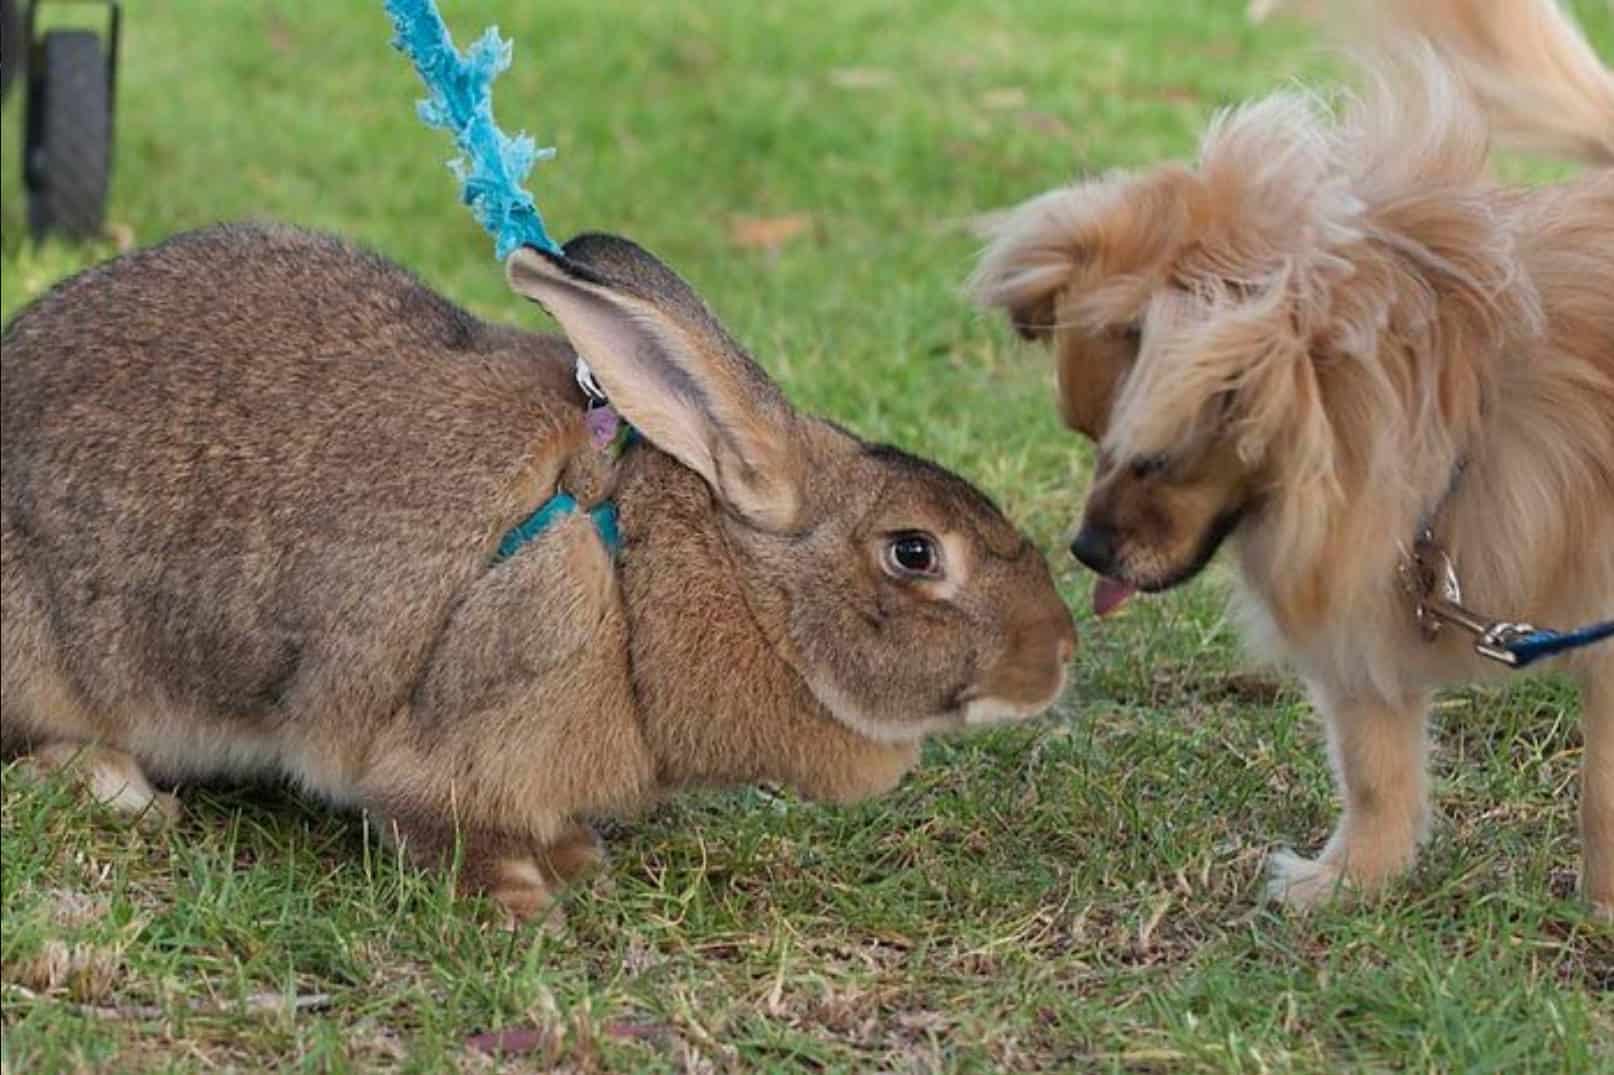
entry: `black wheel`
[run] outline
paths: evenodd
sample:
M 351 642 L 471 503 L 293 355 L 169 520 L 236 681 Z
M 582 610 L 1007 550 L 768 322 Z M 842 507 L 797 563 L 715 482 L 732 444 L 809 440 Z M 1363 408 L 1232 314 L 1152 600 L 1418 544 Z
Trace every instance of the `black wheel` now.
M 23 29 L 16 3 L 12 0 L 0 0 L 0 101 L 9 94 L 10 87 L 19 69 L 20 62 L 24 54 Z
M 96 32 L 84 30 L 58 30 L 47 32 L 33 54 L 28 76 L 26 177 L 30 229 L 37 239 L 51 234 L 80 240 L 101 234 L 111 161 L 111 100 L 108 64 Z

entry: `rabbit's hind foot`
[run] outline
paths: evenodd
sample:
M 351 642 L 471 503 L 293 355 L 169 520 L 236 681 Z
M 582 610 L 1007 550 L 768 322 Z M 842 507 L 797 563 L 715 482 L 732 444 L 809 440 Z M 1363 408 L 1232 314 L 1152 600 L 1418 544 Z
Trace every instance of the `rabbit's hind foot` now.
M 87 743 L 58 741 L 36 749 L 21 761 L 22 766 L 41 776 L 59 772 L 80 783 L 101 804 L 119 813 L 134 817 L 140 824 L 158 826 L 178 819 L 181 812 L 178 800 L 171 794 L 160 792 L 153 787 L 135 758 L 121 750 Z
M 546 878 L 558 887 L 570 884 L 591 873 L 602 865 L 606 857 L 600 838 L 585 824 L 573 823 L 564 828 L 555 840 L 537 850 L 538 863 Z

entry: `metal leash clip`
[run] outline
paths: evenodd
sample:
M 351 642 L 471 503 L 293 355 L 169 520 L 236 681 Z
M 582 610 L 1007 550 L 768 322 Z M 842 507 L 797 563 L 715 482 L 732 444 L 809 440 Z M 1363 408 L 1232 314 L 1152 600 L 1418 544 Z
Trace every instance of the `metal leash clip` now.
M 1421 616 L 1439 623 L 1451 623 L 1475 636 L 1475 651 L 1480 655 L 1508 666 L 1519 665 L 1519 658 L 1512 648 L 1513 644 L 1539 633 L 1535 627 L 1527 623 L 1487 620 L 1462 606 L 1431 594 L 1419 607 Z
M 576 361 L 574 376 L 577 384 L 588 398 L 588 408 L 593 409 L 608 403 L 608 397 L 595 378 L 590 367 L 580 355 Z
M 1435 541 L 1427 529 L 1416 541 L 1410 556 L 1401 567 L 1403 581 L 1416 600 L 1415 613 L 1425 640 L 1433 640 L 1445 624 L 1452 624 L 1476 637 L 1475 651 L 1482 656 L 1509 666 L 1519 665 L 1518 655 L 1510 648 L 1514 643 L 1538 633 L 1531 624 L 1489 620 L 1463 606 L 1460 583 L 1450 556 Z

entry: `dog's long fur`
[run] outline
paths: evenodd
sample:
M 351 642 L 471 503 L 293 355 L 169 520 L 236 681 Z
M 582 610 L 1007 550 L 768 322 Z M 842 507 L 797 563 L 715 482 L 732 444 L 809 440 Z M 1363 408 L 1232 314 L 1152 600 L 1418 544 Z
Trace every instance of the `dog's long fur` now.
M 1194 575 L 1225 536 L 1234 550 L 1254 642 L 1299 669 L 1325 717 L 1345 812 L 1319 859 L 1274 858 L 1273 894 L 1300 906 L 1328 897 L 1342 883 L 1369 890 L 1409 867 L 1427 827 L 1424 723 L 1432 689 L 1492 672 L 1454 629 L 1426 643 L 1397 576 L 1413 537 L 1427 521 L 1457 564 L 1469 605 L 1495 615 L 1564 627 L 1614 615 L 1614 168 L 1614 78 L 1551 0 L 1441 0 L 1377 5 L 1364 89 L 1335 116 L 1313 97 L 1285 92 L 1221 116 L 1206 132 L 1196 166 L 1169 165 L 1052 191 L 1000 217 L 973 284 L 982 302 L 1005 308 L 1023 334 L 1052 341 L 1065 419 L 1099 444 L 1098 464 L 1075 549 L 1102 573 L 1143 589 L 1162 589 Z M 1614 907 L 1614 646 L 1603 644 L 1557 662 L 1583 684 L 1585 892 L 1602 907 Z M 1492 130 L 1523 136 L 1594 165 L 1575 180 L 1533 189 L 1502 187 L 1487 175 Z

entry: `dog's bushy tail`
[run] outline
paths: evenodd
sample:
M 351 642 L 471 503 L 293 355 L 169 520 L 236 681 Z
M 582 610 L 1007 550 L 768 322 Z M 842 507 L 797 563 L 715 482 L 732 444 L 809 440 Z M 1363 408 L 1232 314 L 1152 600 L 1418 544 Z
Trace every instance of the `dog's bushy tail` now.
M 1614 165 L 1614 72 L 1600 58 L 1558 0 L 1343 0 L 1332 5 L 1337 15 L 1350 19 L 1352 35 L 1366 35 L 1369 49 L 1392 47 L 1412 36 L 1429 41 L 1485 109 L 1497 137 L 1513 146 L 1602 165 Z

